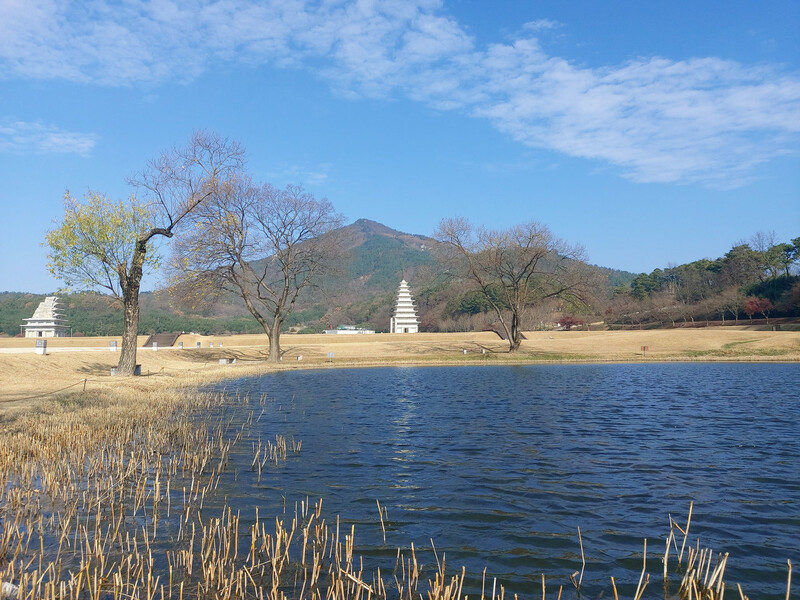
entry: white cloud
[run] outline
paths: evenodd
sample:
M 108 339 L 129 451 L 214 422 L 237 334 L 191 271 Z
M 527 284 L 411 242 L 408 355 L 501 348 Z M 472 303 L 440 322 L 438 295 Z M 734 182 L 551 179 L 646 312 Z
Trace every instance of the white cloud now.
M 0 152 L 19 153 L 74 153 L 85 156 L 89 154 L 95 145 L 96 139 L 95 135 L 67 131 L 48 125 L 36 122 L 6 121 L 0 121 Z
M 747 70 L 733 63 L 715 59 L 699 59 L 680 63 L 659 58 L 639 60 L 616 68 L 597 70 L 576 67 L 564 61 L 549 58 L 534 69 L 534 76 L 524 76 L 522 64 L 537 65 L 534 51 L 521 45 L 506 54 L 503 62 L 492 60 L 492 97 L 474 108 L 477 114 L 489 118 L 498 128 L 527 145 L 553 149 L 571 156 L 603 160 L 622 167 L 625 176 L 640 182 L 700 182 L 714 187 L 739 185 L 747 179 L 750 168 L 789 150 L 800 126 L 800 79 L 762 70 Z M 531 56 L 528 60 L 512 60 L 521 55 Z
M 556 21 L 549 19 L 538 19 L 524 24 L 523 29 L 536 32 L 541 31 L 559 28 L 561 24 Z
M 312 187 L 322 185 L 327 179 L 333 165 L 329 163 L 323 163 L 316 166 L 281 164 L 274 170 L 265 174 L 265 177 L 270 180 L 281 181 L 292 184 Z
M 681 61 L 652 57 L 600 68 L 587 68 L 546 53 L 533 36 L 480 48 L 462 26 L 442 10 L 438 0 L 343 0 L 251 2 L 247 0 L 195 0 L 181 3 L 168 0 L 72 3 L 67 0 L 6 0 L 0 4 L 0 78 L 64 79 L 113 86 L 156 84 L 168 80 L 189 81 L 223 61 L 312 69 L 346 97 L 405 97 L 442 110 L 459 110 L 486 120 L 522 144 L 610 164 L 636 182 L 697 182 L 711 186 L 741 185 L 755 166 L 796 148 L 800 131 L 800 75 L 773 67 L 749 67 L 712 57 Z M 524 25 L 527 37 L 562 25 L 544 18 Z

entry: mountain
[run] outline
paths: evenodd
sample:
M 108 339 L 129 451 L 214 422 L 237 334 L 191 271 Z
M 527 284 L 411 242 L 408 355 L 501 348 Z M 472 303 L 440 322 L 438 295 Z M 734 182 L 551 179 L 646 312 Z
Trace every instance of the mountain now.
M 428 249 L 437 242 L 433 239 L 423 235 L 404 233 L 372 220 L 362 218 L 349 225 L 342 227 L 339 231 L 344 241 L 343 250 L 352 250 L 361 246 L 370 240 L 379 237 L 394 240 L 406 248 L 421 251 Z
M 334 232 L 343 251 L 343 255 L 336 269 L 322 281 L 318 290 L 307 290 L 298 301 L 298 311 L 289 322 L 305 322 L 313 331 L 344 324 L 362 325 L 379 331 L 387 330 L 397 289 L 402 278 L 424 286 L 434 272 L 436 260 L 432 252 L 437 242 L 426 236 L 405 233 L 367 219 L 360 219 Z
M 468 285 L 446 279 L 437 265 L 434 251 L 438 242 L 430 237 L 406 233 L 367 219 L 360 219 L 336 231 L 344 255 L 334 273 L 321 282 L 319 289 L 304 290 L 286 324 L 290 327 L 315 331 L 342 324 L 365 326 L 380 331 L 387 330 L 400 280 L 405 279 L 410 283 L 423 329 L 468 329 L 481 326 L 493 318 L 484 312 L 486 307 L 477 302 Z M 261 331 L 259 327 L 237 296 L 230 293 L 200 313 L 178 305 L 171 305 L 169 294 L 159 291 L 141 294 L 140 334 L 182 330 L 209 333 Z M 122 319 L 119 304 L 113 298 L 95 293 L 69 294 L 64 297 L 65 315 L 76 332 L 88 335 L 120 335 Z M 3 293 L 0 297 L 0 332 L 16 335 L 23 318 L 29 317 L 43 296 Z M 626 284 L 634 275 L 597 266 L 598 278 L 609 291 L 613 285 Z
M 348 279 L 364 282 L 366 288 L 386 290 L 388 285 L 393 293 L 406 271 L 409 276 L 420 267 L 434 265 L 435 259 L 430 252 L 437 242 L 425 236 L 403 233 L 371 220 L 359 219 L 354 223 L 341 229 L 339 233 L 344 241 L 343 247 L 347 254 L 346 263 Z

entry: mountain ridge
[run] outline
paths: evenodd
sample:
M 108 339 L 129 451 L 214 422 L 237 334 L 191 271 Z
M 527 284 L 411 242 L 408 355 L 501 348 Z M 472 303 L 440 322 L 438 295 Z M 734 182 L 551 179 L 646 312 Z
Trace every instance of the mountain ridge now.
M 433 251 L 438 242 L 429 236 L 404 232 L 370 219 L 360 218 L 332 232 L 339 237 L 344 256 L 336 273 L 323 280 L 318 289 L 304 292 L 286 325 L 292 326 L 307 325 L 316 330 L 339 324 L 366 325 L 379 331 L 387 329 L 396 291 L 401 279 L 409 281 L 414 294 L 421 320 L 427 328 L 436 328 L 443 314 L 448 314 L 445 306 L 454 306 L 466 290 L 463 284 L 453 286 L 442 276 Z M 214 306 L 202 311 L 192 310 L 178 302 L 173 304 L 165 289 L 141 295 L 141 333 L 176 330 L 217 331 L 255 331 L 258 326 L 237 296 L 228 293 Z M 68 311 L 79 331 L 88 334 L 114 334 L 121 325 L 121 315 L 115 299 L 96 293 L 66 295 Z M 12 335 L 17 333 L 21 318 L 28 317 L 35 297 L 44 295 L 20 293 L 2 293 L 0 297 L 0 330 Z M 598 267 L 610 281 L 634 275 Z

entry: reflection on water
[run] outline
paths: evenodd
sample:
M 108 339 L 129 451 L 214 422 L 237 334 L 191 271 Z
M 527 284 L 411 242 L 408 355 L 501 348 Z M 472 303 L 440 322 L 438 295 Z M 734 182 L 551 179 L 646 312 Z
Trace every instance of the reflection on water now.
M 280 433 L 304 440 L 301 456 L 257 482 L 250 479 L 248 453 L 242 453 L 239 479 L 226 493 L 233 508 L 281 511 L 285 503 L 324 497 L 326 511 L 356 525 L 359 553 L 376 558 L 393 554 L 384 547 L 375 501 L 388 508 L 387 546 L 430 547 L 430 537 L 454 568 L 463 564 L 479 576 L 484 567 L 512 592 L 530 595 L 540 587 L 541 572 L 568 586 L 568 575 L 581 567 L 576 527 L 581 526 L 587 561 L 584 585 L 591 596 L 608 589 L 609 575 L 634 586 L 641 568 L 642 539 L 649 538 L 650 573 L 661 573 L 659 558 L 668 529 L 668 513 L 684 523 L 690 499 L 695 502 L 692 529 L 703 545 L 730 553 L 726 580 L 743 584 L 752 597 L 782 596 L 785 591 L 787 557 L 800 565 L 800 428 L 798 424 L 800 365 L 659 364 L 335 370 L 282 373 L 236 381 L 236 390 L 268 395 L 276 405 L 275 419 L 261 422 L 264 438 Z

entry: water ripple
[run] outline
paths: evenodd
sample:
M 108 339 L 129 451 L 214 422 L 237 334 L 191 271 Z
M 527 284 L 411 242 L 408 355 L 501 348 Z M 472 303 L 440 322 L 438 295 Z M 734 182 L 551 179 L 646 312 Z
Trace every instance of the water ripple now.
M 609 575 L 634 586 L 641 568 L 642 539 L 649 538 L 653 552 L 663 552 L 669 514 L 684 523 L 690 499 L 695 502 L 692 529 L 704 546 L 731 553 L 726 579 L 741 583 L 751 597 L 782 597 L 785 590 L 785 560 L 800 563 L 800 433 L 798 422 L 800 365 L 655 364 L 341 370 L 282 373 L 225 384 L 227 389 L 268 395 L 281 405 L 278 418 L 261 422 L 265 439 L 279 432 L 303 440 L 302 455 L 284 468 L 271 471 L 258 487 L 240 484 L 225 493 L 237 509 L 281 510 L 285 501 L 323 497 L 327 514 L 340 514 L 345 523 L 356 524 L 361 553 L 376 560 L 392 556 L 383 545 L 375 499 L 388 509 L 387 546 L 428 547 L 430 537 L 452 566 L 464 564 L 475 574 L 499 578 L 509 592 L 531 595 L 539 589 L 542 571 L 555 583 L 569 587 L 568 575 L 581 567 L 576 527 L 581 526 L 588 563 L 583 585 L 589 596 L 607 592 Z M 421 560 L 433 565 L 435 559 L 421 550 Z M 650 572 L 661 573 L 655 557 Z M 236 466 L 243 473 L 250 463 Z

